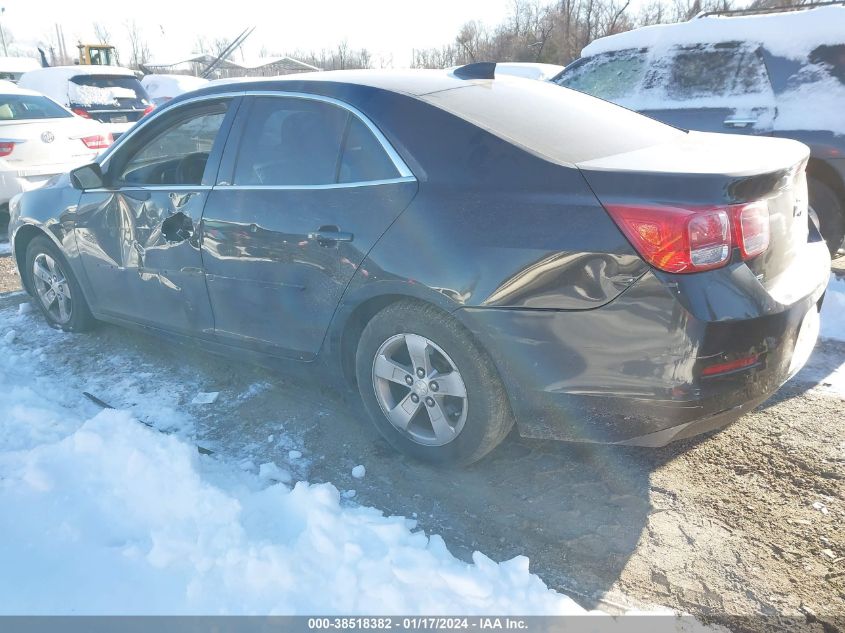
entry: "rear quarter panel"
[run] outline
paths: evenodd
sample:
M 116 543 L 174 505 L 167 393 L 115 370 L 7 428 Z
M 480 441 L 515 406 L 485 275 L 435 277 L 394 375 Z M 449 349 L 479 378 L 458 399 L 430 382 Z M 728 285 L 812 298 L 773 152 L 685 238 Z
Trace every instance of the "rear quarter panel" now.
M 411 204 L 377 243 L 350 288 L 387 280 L 421 284 L 449 298 L 456 308 L 464 305 L 548 309 L 589 309 L 613 299 L 647 268 L 609 217 L 576 168 L 545 161 L 443 110 L 404 95 L 383 92 L 378 99 L 361 100 L 356 94 L 345 97 L 369 114 L 404 158 L 419 181 L 419 192 Z

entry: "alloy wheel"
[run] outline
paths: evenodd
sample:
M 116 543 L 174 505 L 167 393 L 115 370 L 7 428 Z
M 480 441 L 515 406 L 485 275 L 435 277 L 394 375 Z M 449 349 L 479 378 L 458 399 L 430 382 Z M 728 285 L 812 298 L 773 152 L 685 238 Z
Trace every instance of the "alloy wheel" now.
M 455 363 L 446 352 L 431 340 L 417 334 L 403 333 L 391 337 L 382 343 L 374 358 L 372 372 L 373 383 L 378 403 L 390 423 L 417 443 L 430 446 L 442 446 L 454 440 L 462 430 L 467 417 L 468 401 L 466 387 Z
M 73 301 L 67 276 L 59 263 L 48 254 L 41 252 L 33 259 L 33 281 L 38 298 L 45 310 L 57 325 L 65 325 L 70 321 L 73 311 Z

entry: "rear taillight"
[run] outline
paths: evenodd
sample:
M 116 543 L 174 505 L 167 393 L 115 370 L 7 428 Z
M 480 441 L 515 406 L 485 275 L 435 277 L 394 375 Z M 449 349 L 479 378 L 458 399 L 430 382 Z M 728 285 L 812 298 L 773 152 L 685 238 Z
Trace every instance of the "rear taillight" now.
M 767 250 L 770 238 L 770 227 L 768 207 L 766 203 L 762 201 L 748 204 L 731 206 L 735 240 L 740 249 L 743 259 L 749 259 Z
M 85 110 L 77 107 L 78 108 L 72 108 L 72 112 L 77 115 L 81 117 L 89 119 L 92 118 L 90 114 Z
M 104 149 L 109 147 L 112 142 L 112 134 L 108 134 L 104 135 L 94 135 L 80 138 L 88 149 Z
M 15 142 L 0 142 L 0 157 L 5 157 L 10 155 L 14 150 L 15 146 Z
M 146 107 L 143 112 L 142 116 L 145 116 L 151 113 L 155 108 L 155 106 L 151 104 L 151 105 L 146 106 Z
M 688 221 L 687 231 L 689 242 L 690 261 L 693 267 L 698 270 L 704 270 L 720 266 L 729 259 L 731 242 L 729 221 L 728 214 L 720 209 L 693 215 Z
M 721 267 L 729 261 L 732 247 L 736 241 L 744 260 L 756 256 L 768 247 L 768 210 L 764 201 L 745 205 L 734 205 L 717 208 L 688 208 L 652 205 L 608 205 L 607 209 L 614 220 L 641 256 L 652 265 L 661 270 L 673 273 L 693 273 Z

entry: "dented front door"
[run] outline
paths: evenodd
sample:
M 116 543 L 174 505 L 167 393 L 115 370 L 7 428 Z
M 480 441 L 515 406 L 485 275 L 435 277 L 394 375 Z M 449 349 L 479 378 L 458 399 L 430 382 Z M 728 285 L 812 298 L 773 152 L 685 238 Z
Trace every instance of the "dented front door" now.
M 236 103 L 233 99 L 215 98 L 172 108 L 151 121 L 114 150 L 105 163 L 104 188 L 83 191 L 77 208 L 75 232 L 82 263 L 93 293 L 92 308 L 96 314 L 121 318 L 172 331 L 195 334 L 213 331 L 213 318 L 202 268 L 200 223 L 204 207 L 216 174 L 226 134 L 236 110 Z
M 76 234 L 84 268 L 92 287 L 97 312 L 128 319 L 149 325 L 185 332 L 208 331 L 214 326 L 202 271 L 198 227 L 208 191 L 205 187 L 174 187 L 167 188 L 126 188 L 115 191 L 85 192 L 78 208 Z

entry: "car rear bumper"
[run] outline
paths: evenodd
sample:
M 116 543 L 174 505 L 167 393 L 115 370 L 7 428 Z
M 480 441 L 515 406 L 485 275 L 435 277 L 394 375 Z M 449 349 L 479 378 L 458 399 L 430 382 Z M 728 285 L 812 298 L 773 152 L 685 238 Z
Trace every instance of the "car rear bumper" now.
M 723 427 L 763 402 L 800 368 L 792 364 L 799 332 L 810 309 L 819 311 L 829 276 L 829 259 L 822 243 L 812 245 L 798 266 L 802 267 L 800 296 L 787 305 L 777 303 L 743 263 L 702 274 L 685 276 L 648 272 L 617 299 L 594 310 L 574 311 L 461 308 L 463 321 L 491 353 L 507 386 L 520 433 L 529 437 L 653 446 Z M 753 366 L 718 375 L 702 376 L 702 369 L 711 365 L 756 356 Z
M 0 173 L 0 204 L 7 204 L 11 198 L 20 193 L 33 190 L 44 186 L 56 173 L 63 173 L 61 170 L 54 173 L 23 176 L 14 171 L 4 171 Z

